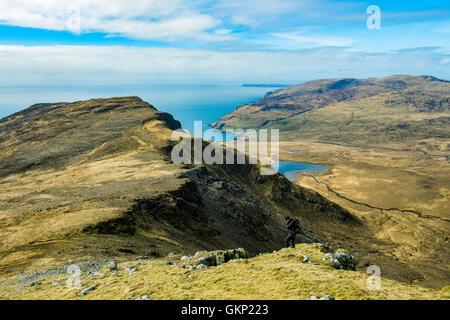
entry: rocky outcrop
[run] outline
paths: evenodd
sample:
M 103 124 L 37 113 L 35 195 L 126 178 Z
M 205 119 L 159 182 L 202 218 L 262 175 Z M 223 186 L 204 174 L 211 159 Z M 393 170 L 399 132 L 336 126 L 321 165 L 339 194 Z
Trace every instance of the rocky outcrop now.
M 190 270 L 197 269 L 206 269 L 210 267 L 215 267 L 230 261 L 240 261 L 249 258 L 250 254 L 246 250 L 242 248 L 238 248 L 236 249 L 223 250 L 209 251 L 197 251 L 194 255 L 190 256 L 182 256 L 179 263 L 176 264 L 179 266 Z M 173 263 L 170 259 L 169 262 Z
M 322 297 L 312 296 L 311 296 L 310 300 L 335 300 L 333 296 L 329 295 L 326 295 Z
M 198 252 L 193 257 L 197 257 L 195 261 L 195 265 L 204 265 L 208 267 L 220 265 L 227 262 L 231 260 L 240 259 L 244 259 L 249 258 L 249 254 L 246 250 L 242 248 L 227 250 L 220 250 L 206 253 Z

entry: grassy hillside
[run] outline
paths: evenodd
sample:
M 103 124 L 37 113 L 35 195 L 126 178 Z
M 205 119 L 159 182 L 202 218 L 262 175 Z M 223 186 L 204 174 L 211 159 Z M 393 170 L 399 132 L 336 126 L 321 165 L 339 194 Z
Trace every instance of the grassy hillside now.
M 386 274 L 396 274 L 395 279 L 408 275 L 403 281 L 417 281 L 423 285 L 439 288 L 450 282 L 448 235 L 450 231 L 449 207 L 450 203 L 450 165 L 449 161 L 450 141 L 450 82 L 427 76 L 392 76 L 380 79 L 337 79 L 317 80 L 279 90 L 269 93 L 258 102 L 240 107 L 214 124 L 217 128 L 276 128 L 280 130 L 280 156 L 282 160 L 304 162 L 326 165 L 329 169 L 322 173 L 297 175 L 296 184 L 312 189 L 343 207 L 360 220 L 372 236 L 337 241 L 345 246 L 346 241 L 357 253 L 362 243 L 369 244 L 377 252 L 392 259 L 402 265 L 382 264 Z
M 319 80 L 279 90 L 269 94 L 256 103 L 242 106 L 232 113 L 223 117 L 214 125 L 221 129 L 234 127 L 241 128 L 280 128 L 282 140 L 306 139 L 318 142 L 335 143 L 357 146 L 415 145 L 424 140 L 434 138 L 448 141 L 450 137 L 450 82 L 429 77 L 394 76 L 381 79 L 341 79 Z
M 288 214 L 301 217 L 307 231 L 303 241 L 309 242 L 328 237 L 343 236 L 356 230 L 355 234 L 363 233 L 364 227 L 345 210 L 312 191 L 291 184 L 281 175 L 261 177 L 257 165 L 176 165 L 170 162 L 170 152 L 174 144 L 170 140 L 173 129 L 179 128 L 179 123 L 169 115 L 158 111 L 149 104 L 136 97 L 97 99 L 72 103 L 42 104 L 33 106 L 0 121 L 0 147 L 4 151 L 0 157 L 0 183 L 2 187 L 0 199 L 0 274 L 6 275 L 42 264 L 52 264 L 85 257 L 99 260 L 113 258 L 120 261 L 143 255 L 157 257 L 174 252 L 244 247 L 252 254 L 282 248 L 285 234 L 282 216 Z M 328 226 L 317 232 L 312 230 L 312 226 L 320 220 Z M 300 211 L 292 212 L 293 207 Z
M 399 211 L 386 211 L 375 209 L 370 212 L 357 210 L 335 195 L 325 193 L 333 202 L 322 196 L 323 190 L 313 183 L 305 187 L 290 182 L 281 175 L 261 176 L 257 165 L 176 165 L 170 162 L 171 133 L 180 124 L 169 115 L 160 112 L 137 97 L 127 97 L 66 103 L 37 105 L 0 121 L 0 147 L 5 151 L 0 158 L 1 183 L 0 208 L 0 278 L 5 279 L 24 272 L 31 273 L 76 261 L 85 263 L 113 259 L 123 266 L 141 256 L 149 256 L 151 266 L 165 270 L 159 259 L 173 252 L 177 254 L 192 254 L 196 251 L 243 247 L 253 255 L 280 249 L 286 235 L 282 217 L 288 215 L 298 217 L 306 232 L 297 240 L 307 243 L 316 242 L 331 243 L 349 251 L 359 259 L 357 270 L 362 271 L 370 264 L 379 264 L 385 278 L 409 283 L 429 285 L 438 288 L 448 284 L 447 225 L 436 219 L 426 219 Z M 323 175 L 343 175 L 334 172 L 333 163 L 326 153 L 317 158 L 311 153 L 303 153 L 316 161 L 327 159 L 330 169 Z M 340 184 L 329 183 L 334 188 L 354 186 L 362 193 L 369 189 L 345 182 L 346 175 Z M 10 292 L 0 286 L 1 295 Z M 445 201 L 440 200 L 439 208 L 445 207 Z M 178 293 L 167 288 L 167 295 Z M 350 189 L 351 196 L 360 194 Z M 122 294 L 113 290 L 110 295 Z M 345 173 L 356 172 L 344 169 Z M 373 180 L 377 186 L 380 180 Z M 296 298 L 297 293 L 289 291 Z M 4 288 L 9 288 L 6 280 Z
M 25 282 L 23 275 L 0 283 L 0 299 L 126 299 L 131 300 L 145 296 L 152 300 L 161 299 L 309 299 L 313 296 L 321 297 L 331 294 L 336 300 L 355 299 L 373 300 L 396 299 L 450 299 L 450 292 L 445 288 L 441 290 L 421 288 L 382 278 L 380 290 L 370 290 L 367 285 L 368 274 L 358 271 L 337 270 L 330 266 L 319 244 L 302 244 L 293 249 L 282 250 L 275 253 L 260 255 L 253 258 L 233 261 L 214 267 L 190 270 L 178 266 L 181 255 L 171 256 L 165 259 L 158 259 L 122 262 L 119 266 L 119 272 L 111 271 L 107 266 L 95 274 L 83 273 L 82 287 L 70 289 L 66 286 L 67 275 L 56 275 L 39 278 L 32 282 Z M 94 290 L 82 296 L 77 295 L 81 290 L 97 284 Z M 123 268 L 137 266 L 137 270 L 132 272 Z M 304 262 L 304 256 L 308 257 L 309 263 Z

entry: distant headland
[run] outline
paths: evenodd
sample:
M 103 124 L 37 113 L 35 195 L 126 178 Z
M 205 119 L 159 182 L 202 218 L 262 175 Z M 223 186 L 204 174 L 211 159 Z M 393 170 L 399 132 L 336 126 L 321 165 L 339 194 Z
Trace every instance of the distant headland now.
M 249 84 L 245 83 L 240 87 L 288 87 L 291 85 L 287 84 L 255 84 Z

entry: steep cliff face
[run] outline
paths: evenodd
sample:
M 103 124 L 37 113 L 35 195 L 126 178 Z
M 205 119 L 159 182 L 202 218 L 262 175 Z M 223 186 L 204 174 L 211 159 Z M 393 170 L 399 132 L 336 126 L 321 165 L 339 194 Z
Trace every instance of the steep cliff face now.
M 125 258 L 130 255 L 160 256 L 173 252 L 191 252 L 201 249 L 223 249 L 243 247 L 253 254 L 282 248 L 285 231 L 282 216 L 286 214 L 298 216 L 305 226 L 305 234 L 299 238 L 306 242 L 318 241 L 338 226 L 336 234 L 343 234 L 355 229 L 364 230 L 358 220 L 345 210 L 312 191 L 293 185 L 280 175 L 260 176 L 258 167 L 253 165 L 238 165 L 186 166 L 171 164 L 169 156 L 173 145 L 170 141 L 171 132 L 181 125 L 169 115 L 161 112 L 136 97 L 100 99 L 71 103 L 45 104 L 36 105 L 0 121 L 0 147 L 5 151 L 0 158 L 0 171 L 2 190 L 0 201 L 0 270 L 7 272 L 35 264 L 80 259 Z M 311 227 L 319 220 L 331 227 L 315 232 Z

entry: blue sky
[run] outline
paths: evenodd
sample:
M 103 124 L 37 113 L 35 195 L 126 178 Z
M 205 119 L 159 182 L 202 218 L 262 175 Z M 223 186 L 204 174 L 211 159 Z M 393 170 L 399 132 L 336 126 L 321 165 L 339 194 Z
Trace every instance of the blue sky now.
M 430 74 L 450 80 L 450 1 L 378 1 L 284 0 L 183 0 L 89 0 L 48 0 L 44 1 L 24 0 L 3 0 L 0 4 L 0 71 L 4 76 L 0 81 L 0 85 L 77 84 L 114 84 L 138 82 L 171 82 L 184 81 L 197 82 L 270 81 L 293 83 L 317 78 L 340 77 L 368 77 L 395 74 Z M 381 29 L 368 29 L 366 22 L 370 15 L 366 11 L 369 5 L 377 5 L 381 11 Z

